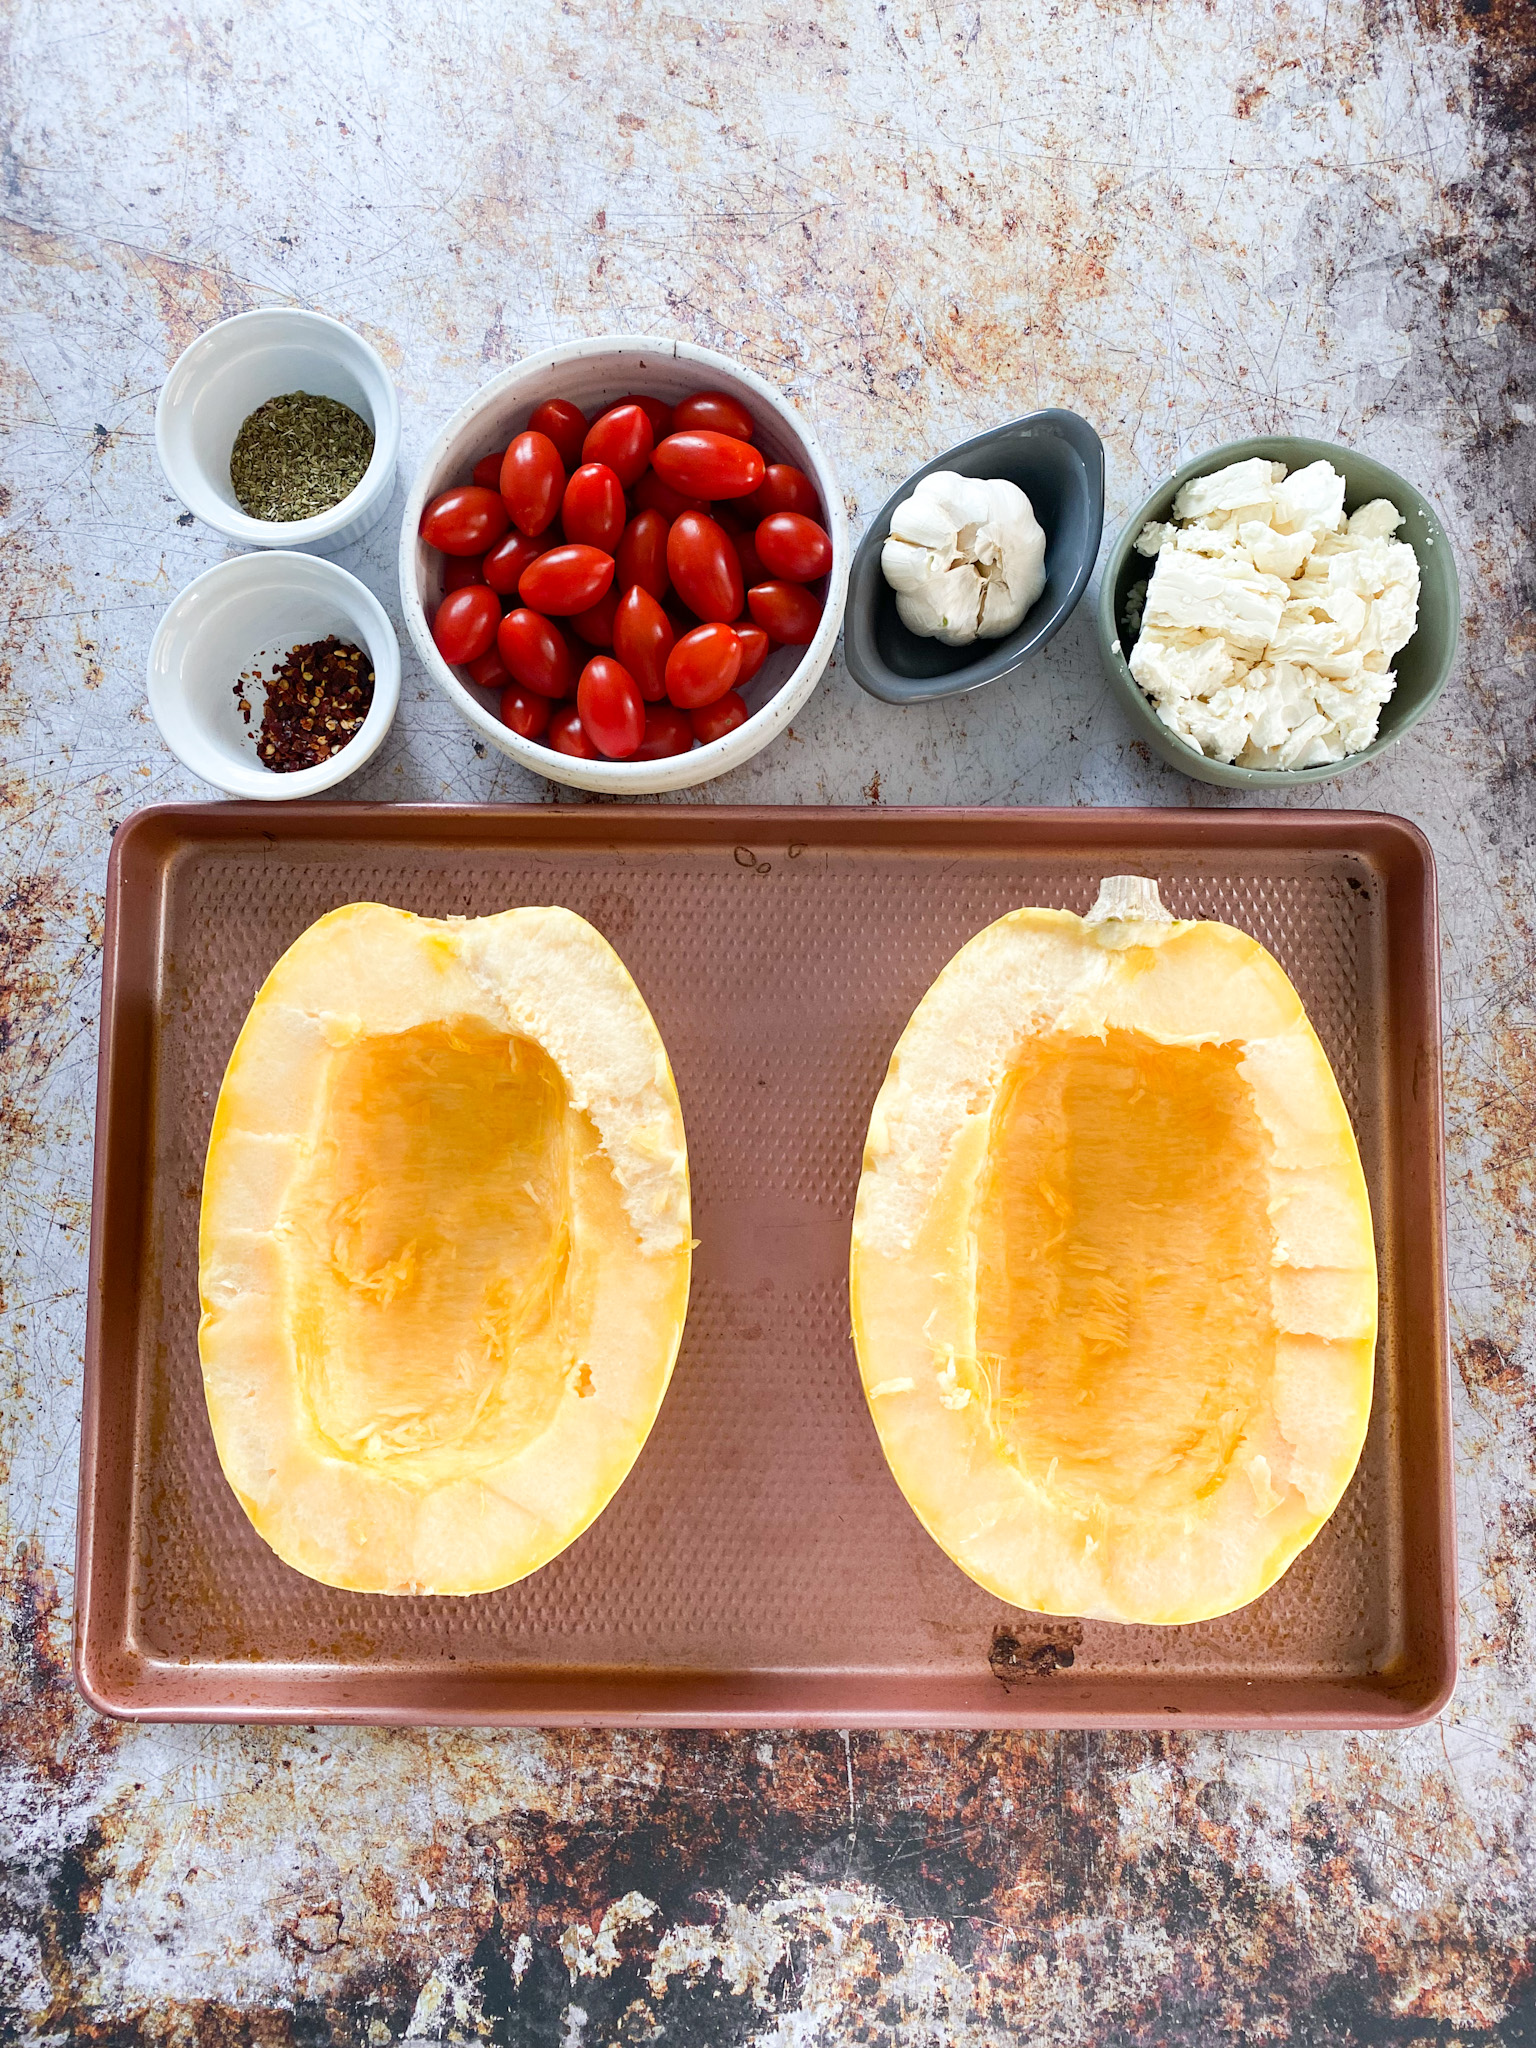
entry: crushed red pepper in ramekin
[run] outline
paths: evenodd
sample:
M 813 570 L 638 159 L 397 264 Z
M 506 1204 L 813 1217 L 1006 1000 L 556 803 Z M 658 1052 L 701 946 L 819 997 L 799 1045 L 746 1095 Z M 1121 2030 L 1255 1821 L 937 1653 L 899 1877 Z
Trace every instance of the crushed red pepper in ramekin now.
M 264 682 L 259 668 L 241 677 L 233 689 L 244 720 L 249 727 L 253 713 L 247 689 L 265 689 L 265 699 L 256 748 L 264 765 L 276 772 L 292 772 L 320 764 L 349 742 L 361 728 L 373 699 L 375 673 L 362 649 L 333 637 L 293 648 Z

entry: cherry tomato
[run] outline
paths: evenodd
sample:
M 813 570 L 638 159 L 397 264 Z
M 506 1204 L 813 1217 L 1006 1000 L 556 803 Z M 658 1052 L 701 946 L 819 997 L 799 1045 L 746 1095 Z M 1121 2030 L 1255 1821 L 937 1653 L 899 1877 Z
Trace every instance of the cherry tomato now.
M 753 621 L 776 642 L 793 645 L 806 645 L 814 638 L 822 611 L 822 601 L 801 585 L 772 580 L 751 587 L 746 596 Z
M 620 601 L 620 590 L 616 581 L 594 605 L 569 617 L 567 624 L 580 640 L 596 647 L 609 648 L 613 645 L 615 615 Z
M 626 512 L 623 486 L 614 471 L 604 463 L 596 462 L 579 466 L 566 483 L 561 509 L 561 523 L 568 542 L 589 545 L 613 554 L 625 530 Z
M 669 521 L 661 512 L 647 509 L 639 512 L 626 526 L 617 551 L 617 585 L 625 589 L 637 583 L 659 602 L 666 594 L 670 585 L 666 557 Z
M 502 659 L 498 645 L 494 644 L 487 652 L 473 661 L 465 665 L 472 681 L 478 686 L 499 691 L 512 683 L 514 679 Z
M 533 539 L 514 529 L 485 557 L 483 579 L 498 595 L 507 596 L 515 593 L 523 570 L 542 553 L 547 551 L 544 538 Z
M 614 578 L 615 566 L 613 556 L 587 545 L 565 544 L 541 554 L 523 571 L 517 591 L 522 603 L 551 616 L 568 616 L 586 610 L 605 594 Z
M 585 415 L 572 402 L 562 399 L 553 399 L 542 402 L 529 417 L 529 430 L 543 434 L 553 443 L 567 472 L 576 468 L 582 461 L 582 447 L 588 425 Z
M 745 440 L 703 429 L 669 435 L 654 449 L 653 463 L 657 475 L 678 492 L 714 499 L 735 499 L 752 493 L 764 478 L 763 456 Z
M 570 694 L 576 672 L 568 642 L 558 627 L 535 611 L 521 607 L 504 616 L 497 631 L 497 648 L 511 679 L 542 696 L 556 700 Z
M 449 557 L 444 571 L 442 583 L 443 594 L 478 583 L 487 582 L 483 567 L 486 557 Z
M 649 760 L 665 758 L 690 751 L 694 741 L 694 732 L 687 714 L 668 703 L 653 703 L 646 706 L 643 738 L 632 759 Z
M 557 446 L 543 433 L 526 431 L 515 438 L 509 446 L 501 468 L 500 489 L 507 510 L 519 530 L 532 537 L 543 533 L 559 512 L 565 483 L 565 472 Z
M 690 711 L 713 703 L 733 687 L 742 666 L 742 647 L 733 629 L 727 624 L 711 623 L 700 626 L 677 641 L 667 660 L 665 674 L 666 691 L 673 704 Z
M 599 759 L 598 751 L 585 731 L 577 707 L 573 704 L 561 708 L 552 715 L 545 741 L 552 749 L 577 758 Z
M 467 557 L 484 554 L 507 530 L 507 509 L 496 492 L 473 485 L 455 487 L 439 495 L 423 511 L 419 531 L 427 544 L 449 555 Z
M 453 665 L 465 664 L 483 655 L 495 642 L 501 618 L 499 600 L 485 584 L 476 584 L 449 593 L 438 608 L 432 623 L 433 640 L 445 660 Z
M 738 728 L 750 715 L 746 703 L 736 690 L 732 689 L 709 705 L 694 709 L 688 714 L 693 733 L 701 743 L 707 744 Z
M 744 582 L 744 589 L 767 579 L 770 572 L 764 567 L 755 544 L 752 527 L 743 525 L 722 508 L 717 521 L 729 536 L 741 565 Z
M 652 456 L 654 437 L 650 418 L 638 404 L 626 403 L 607 410 L 590 428 L 583 442 L 582 457 L 584 463 L 605 463 L 617 473 L 626 490 L 637 484 Z
M 615 655 L 634 678 L 645 702 L 659 703 L 666 695 L 665 676 L 666 662 L 676 638 L 674 626 L 656 599 L 642 585 L 632 584 L 620 599 L 613 625 L 612 644 Z
M 762 482 L 740 508 L 755 522 L 777 512 L 795 512 L 819 521 L 822 515 L 820 502 L 813 482 L 804 471 L 787 464 L 768 464 Z
M 500 720 L 515 733 L 526 739 L 537 740 L 543 738 L 551 721 L 551 704 L 548 698 L 514 683 L 502 690 L 498 713 Z
M 685 398 L 674 408 L 671 431 L 708 430 L 747 442 L 754 440 L 755 428 L 752 416 L 740 402 L 727 394 L 718 392 L 701 392 Z
M 743 653 L 742 666 L 737 678 L 738 686 L 746 684 L 759 672 L 767 658 L 771 644 L 767 635 L 758 625 L 738 622 L 733 627 L 742 645 Z
M 670 431 L 673 417 L 672 409 L 664 402 L 654 397 L 632 394 L 618 401 L 618 405 L 637 405 L 645 412 L 651 424 L 654 441 L 659 441 Z
M 673 522 L 667 540 L 667 564 L 671 582 L 681 599 L 702 621 L 732 621 L 742 610 L 744 586 L 739 559 L 724 528 L 706 514 L 686 512 Z
M 797 583 L 807 583 L 826 575 L 832 567 L 833 551 L 829 536 L 819 524 L 799 513 L 785 512 L 768 515 L 759 523 L 755 535 L 756 550 L 770 577 Z
M 648 469 L 634 488 L 635 503 L 642 510 L 660 511 L 669 523 L 685 511 L 707 511 L 707 502 L 704 498 L 685 496 L 663 483 L 653 469 Z
M 577 706 L 584 729 L 597 751 L 611 759 L 625 759 L 634 755 L 644 734 L 644 704 L 634 678 L 620 662 L 609 655 L 597 655 L 587 662 L 577 683 Z

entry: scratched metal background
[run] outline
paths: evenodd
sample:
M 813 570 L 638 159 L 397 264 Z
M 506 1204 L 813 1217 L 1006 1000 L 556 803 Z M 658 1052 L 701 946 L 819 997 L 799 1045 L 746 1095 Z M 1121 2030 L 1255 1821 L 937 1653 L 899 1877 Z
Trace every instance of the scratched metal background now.
M 1532 648 L 1534 11 L 1520 0 L 1285 0 L 1253 10 L 1198 0 L 721 1 L 699 20 L 654 0 L 499 6 L 488 0 L 237 0 L 150 9 L 106 0 L 9 0 L 0 12 L 5 102 L 3 829 L 0 983 L 4 1736 L 0 1736 L 0 2039 L 63 2043 L 883 2043 L 1536 2042 L 1532 1184 L 1536 1107 Z M 1456 541 L 1468 605 L 1464 660 L 1441 708 L 1389 757 L 1318 796 L 1412 815 L 1435 841 L 1444 890 L 1464 1660 L 1460 1694 L 1441 1723 L 1405 1737 L 499 1735 L 124 1728 L 97 1721 L 72 1695 L 67 1660 L 102 880 L 113 825 L 145 801 L 205 795 L 158 743 L 140 686 L 152 622 L 173 591 L 225 551 L 170 499 L 152 457 L 152 403 L 173 356 L 211 320 L 276 299 L 322 307 L 373 337 L 398 377 L 406 426 L 400 490 L 436 424 L 491 371 L 559 337 L 645 327 L 729 349 L 790 391 L 816 424 L 859 518 L 930 452 L 1019 408 L 1078 406 L 1105 435 L 1111 523 L 1175 462 L 1221 439 L 1282 426 L 1364 444 L 1429 490 Z M 722 801 L 1200 803 L 1201 791 L 1135 749 L 1094 668 L 1087 607 L 1028 675 L 956 707 L 894 712 L 865 699 L 836 665 L 789 739 L 705 796 Z M 358 795 L 547 800 L 550 790 L 481 751 L 409 659 L 398 725 Z M 351 561 L 393 610 L 393 520 Z

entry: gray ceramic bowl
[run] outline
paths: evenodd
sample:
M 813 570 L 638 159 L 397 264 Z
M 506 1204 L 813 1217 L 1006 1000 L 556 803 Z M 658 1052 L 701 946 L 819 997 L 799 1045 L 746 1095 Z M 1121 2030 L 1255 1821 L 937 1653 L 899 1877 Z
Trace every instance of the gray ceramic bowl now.
M 1460 624 L 1459 582 L 1449 541 L 1433 509 L 1417 490 L 1385 465 L 1340 444 L 1286 436 L 1268 436 L 1227 443 L 1185 464 L 1147 497 L 1119 534 L 1105 566 L 1097 606 L 1097 632 L 1105 671 L 1135 730 L 1166 762 L 1196 780 L 1230 787 L 1282 788 L 1329 780 L 1375 758 L 1422 717 L 1442 691 L 1454 661 Z M 1352 511 L 1376 498 L 1387 498 L 1406 516 L 1397 536 L 1412 545 L 1420 566 L 1421 590 L 1416 633 L 1395 659 L 1396 689 L 1381 713 L 1378 736 L 1369 747 L 1336 763 L 1294 770 L 1248 768 L 1209 759 L 1166 727 L 1131 673 L 1126 660 L 1136 636 L 1123 626 L 1131 586 L 1150 575 L 1152 562 L 1134 552 L 1134 541 L 1148 520 L 1167 520 L 1178 490 L 1191 479 L 1257 455 L 1295 469 L 1320 459 L 1329 461 L 1345 478 L 1345 510 Z
M 912 474 L 883 504 L 860 543 L 850 575 L 844 623 L 844 660 L 858 683 L 868 692 L 892 704 L 910 704 L 969 692 L 1008 673 L 1053 637 L 1078 603 L 1091 574 L 1103 529 L 1103 446 L 1091 425 L 1070 410 L 1052 409 L 1024 415 L 956 446 Z M 921 479 L 941 469 L 972 477 L 1009 479 L 1025 492 L 1046 535 L 1046 589 L 1011 635 L 957 649 L 911 633 L 898 616 L 895 595 L 882 574 L 880 555 L 894 511 Z

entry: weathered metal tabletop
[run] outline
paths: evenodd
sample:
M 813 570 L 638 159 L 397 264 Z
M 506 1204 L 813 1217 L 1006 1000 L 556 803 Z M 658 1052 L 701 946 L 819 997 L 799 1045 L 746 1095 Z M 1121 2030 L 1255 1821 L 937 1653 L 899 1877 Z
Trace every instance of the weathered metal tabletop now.
M 9 0 L 1 13 L 6 92 L 5 597 L 0 1003 L 4 1735 L 0 1735 L 0 2041 L 902 2043 L 1512 2042 L 1536 2039 L 1532 1223 L 1536 1074 L 1531 520 L 1536 451 L 1534 25 L 1516 0 L 1309 0 L 1258 12 L 1181 0 L 916 7 L 907 0 L 730 1 L 701 19 L 653 5 L 440 8 L 390 0 L 149 11 L 89 0 Z M 1216 441 L 1282 427 L 1361 443 L 1431 493 L 1457 547 L 1468 616 L 1462 663 L 1439 709 L 1385 759 L 1311 795 L 1413 817 L 1435 843 L 1443 893 L 1463 1647 L 1460 1692 L 1440 1722 L 1398 1737 L 472 1734 L 125 1726 L 96 1720 L 69 1684 L 68 1647 L 102 878 L 112 828 L 145 801 L 205 794 L 163 749 L 142 697 L 147 639 L 170 594 L 227 551 L 170 498 L 152 455 L 153 399 L 174 355 L 215 318 L 274 300 L 317 305 L 370 335 L 398 378 L 406 430 L 398 497 L 435 426 L 491 371 L 563 336 L 622 327 L 688 336 L 738 355 L 794 395 L 837 465 L 858 522 L 919 460 L 1010 412 L 1056 402 L 1082 410 L 1106 439 L 1110 530 L 1155 476 Z M 836 663 L 788 738 L 702 796 L 720 802 L 1221 802 L 1141 754 L 1098 677 L 1086 605 L 1032 670 L 971 700 L 897 713 L 862 696 Z M 408 656 L 400 719 L 357 796 L 552 800 L 554 792 L 483 752 Z M 398 617 L 392 519 L 350 561 Z

